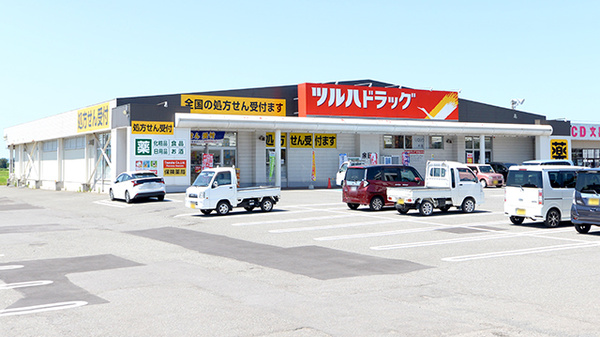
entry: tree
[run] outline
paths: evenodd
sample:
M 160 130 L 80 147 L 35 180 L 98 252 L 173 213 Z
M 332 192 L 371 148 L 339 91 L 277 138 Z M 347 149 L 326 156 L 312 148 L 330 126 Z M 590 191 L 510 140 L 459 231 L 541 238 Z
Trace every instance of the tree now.
M 8 168 L 8 159 L 4 158 L 0 158 L 0 168 Z

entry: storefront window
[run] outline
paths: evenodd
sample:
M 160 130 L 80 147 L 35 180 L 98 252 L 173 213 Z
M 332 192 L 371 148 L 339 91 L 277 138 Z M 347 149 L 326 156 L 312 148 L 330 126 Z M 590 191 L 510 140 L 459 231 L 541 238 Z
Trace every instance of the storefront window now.
M 237 143 L 237 132 L 212 131 L 192 130 L 191 137 L 191 154 L 190 159 L 191 167 L 191 181 L 193 182 L 202 169 L 204 154 L 212 155 L 212 167 L 232 167 L 236 165 Z
M 442 136 L 430 136 L 429 147 L 432 149 L 443 149 L 444 137 Z
M 589 167 L 596 168 L 600 167 L 600 149 L 573 149 L 572 154 L 572 160 L 575 165 Z
M 413 147 L 413 141 L 412 136 L 404 135 L 385 135 L 383 136 L 384 144 L 384 148 L 410 149 L 414 148 Z
M 465 163 L 480 163 L 480 136 L 465 136 Z M 485 136 L 485 163 L 491 162 L 492 152 L 492 136 Z

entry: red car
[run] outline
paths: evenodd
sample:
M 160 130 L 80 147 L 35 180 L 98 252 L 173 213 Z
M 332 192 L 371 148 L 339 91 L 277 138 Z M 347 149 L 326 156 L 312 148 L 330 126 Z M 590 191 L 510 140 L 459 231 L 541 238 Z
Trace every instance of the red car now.
M 345 179 L 342 184 L 343 196 L 343 202 L 347 203 L 349 209 L 356 209 L 361 205 L 369 205 L 370 209 L 376 211 L 380 210 L 385 206 L 393 206 L 393 203 L 387 201 L 387 187 L 399 187 L 420 186 L 424 186 L 424 180 L 415 168 L 410 166 L 396 165 L 373 165 L 371 166 L 352 166 L 347 169 Z
M 504 183 L 504 175 L 495 172 L 491 165 L 487 164 L 468 164 L 467 166 L 475 173 L 483 188 L 490 186 L 502 187 Z

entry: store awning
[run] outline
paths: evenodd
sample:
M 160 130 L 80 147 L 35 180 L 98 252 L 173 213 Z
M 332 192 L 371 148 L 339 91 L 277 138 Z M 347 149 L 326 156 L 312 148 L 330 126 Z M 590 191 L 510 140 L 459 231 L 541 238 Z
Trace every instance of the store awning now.
M 276 130 L 302 132 L 364 133 L 391 134 L 413 134 L 478 135 L 482 134 L 494 136 L 551 136 L 553 127 L 547 125 L 486 123 L 473 123 L 421 120 L 393 120 L 345 118 L 286 117 L 227 115 L 175 113 L 175 127 L 223 130 L 256 131 L 271 131 Z

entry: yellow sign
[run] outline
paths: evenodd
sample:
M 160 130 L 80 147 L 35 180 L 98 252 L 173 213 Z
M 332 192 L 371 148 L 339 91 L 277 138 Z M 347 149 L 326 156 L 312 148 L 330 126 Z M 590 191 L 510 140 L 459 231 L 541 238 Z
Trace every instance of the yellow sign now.
M 336 134 L 315 134 L 314 138 L 315 148 L 335 148 L 337 147 L 336 138 L 337 140 Z
M 174 126 L 174 122 L 159 122 L 137 121 L 132 121 L 132 134 L 148 134 L 169 135 L 173 135 Z
M 107 129 L 111 128 L 110 127 L 110 118 L 109 103 L 105 103 L 78 110 L 77 115 L 77 133 L 83 132 Z
M 275 141 L 274 143 L 275 133 L 271 133 L 269 132 L 267 133 L 266 134 L 266 147 L 275 147 Z M 280 145 L 282 148 L 287 146 L 287 133 L 281 133 L 281 140 Z
M 551 159 L 569 159 L 569 151 L 568 140 L 564 139 L 552 139 L 551 142 Z
M 181 106 L 190 108 L 190 113 L 217 114 L 255 115 L 260 116 L 286 116 L 286 103 L 285 99 L 254 98 L 246 97 L 207 96 L 203 95 L 181 95 Z
M 290 136 L 290 146 L 294 148 L 312 148 L 313 146 L 313 140 L 312 136 L 314 136 L 310 133 L 291 133 Z

